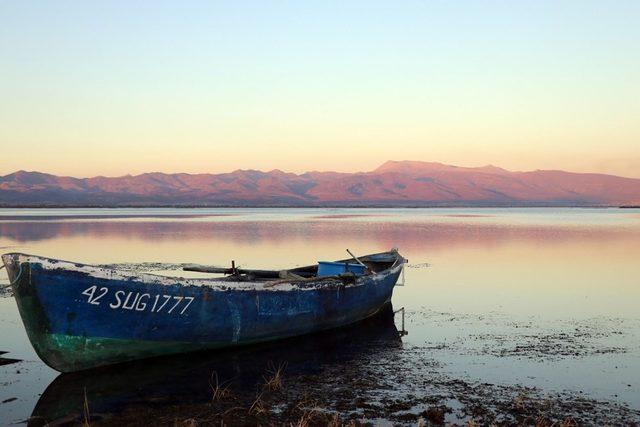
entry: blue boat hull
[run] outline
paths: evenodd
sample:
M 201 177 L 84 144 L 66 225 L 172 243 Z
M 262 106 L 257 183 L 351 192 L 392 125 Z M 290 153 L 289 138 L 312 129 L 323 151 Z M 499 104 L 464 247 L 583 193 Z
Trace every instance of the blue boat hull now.
M 391 300 L 394 286 L 402 269 L 402 262 L 380 273 L 359 278 L 356 283 L 322 282 L 300 285 L 285 283 L 273 287 L 231 284 L 210 279 L 182 279 L 143 274 L 139 275 L 19 254 L 9 254 L 3 256 L 27 333 L 38 355 L 51 367 L 62 372 L 75 371 L 154 356 L 264 342 L 344 326 L 372 316 Z

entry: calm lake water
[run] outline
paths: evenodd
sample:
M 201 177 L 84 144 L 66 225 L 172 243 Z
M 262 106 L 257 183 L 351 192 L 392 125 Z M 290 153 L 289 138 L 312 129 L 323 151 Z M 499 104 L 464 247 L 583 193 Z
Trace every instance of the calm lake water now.
M 396 248 L 409 260 L 404 286 L 395 288 L 393 308 L 405 307 L 406 336 L 398 337 L 395 329 L 401 329 L 401 314 L 378 323 L 323 336 L 297 340 L 296 344 L 203 355 L 121 367 L 102 374 L 62 376 L 41 363 L 28 342 L 14 301 L 6 291 L 0 299 L 0 350 L 21 362 L 0 366 L 0 424 L 19 423 L 34 414 L 50 419 L 79 411 L 65 400 L 79 397 L 87 387 L 94 412 L 127 412 L 130 405 L 147 405 L 141 396 L 152 394 L 164 404 L 192 403 L 210 399 L 209 377 L 212 370 L 237 382 L 240 392 L 250 393 L 268 365 L 287 362 L 284 379 L 315 375 L 324 387 L 349 388 L 372 405 L 348 407 L 348 390 L 343 390 L 340 404 L 326 402 L 335 412 L 379 421 L 412 422 L 411 414 L 434 404 L 448 406 L 447 420 L 462 422 L 474 416 L 471 407 L 482 405 L 499 416 L 501 402 L 527 401 L 532 405 L 548 400 L 573 406 L 584 404 L 589 411 L 605 418 L 613 413 L 617 420 L 640 420 L 640 210 L 630 209 L 16 209 L 0 210 L 0 246 L 3 252 L 22 252 L 93 264 L 128 264 L 125 268 L 144 269 L 164 274 L 184 275 L 169 264 L 188 263 L 227 265 L 233 260 L 244 267 L 284 268 L 346 257 L 346 247 L 358 255 Z M 388 402 L 409 401 L 411 406 L 395 410 Z M 0 284 L 9 283 L 2 270 Z M 367 384 L 356 383 L 356 377 L 367 379 Z M 138 265 L 148 261 L 167 265 Z

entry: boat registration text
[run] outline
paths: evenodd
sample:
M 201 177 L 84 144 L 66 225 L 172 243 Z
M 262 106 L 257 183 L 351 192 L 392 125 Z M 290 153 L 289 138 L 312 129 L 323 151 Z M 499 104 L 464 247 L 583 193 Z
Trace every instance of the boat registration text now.
M 176 313 L 182 315 L 186 312 L 195 298 L 188 296 L 180 296 L 161 294 L 153 294 L 130 291 L 119 290 L 111 293 L 108 287 L 91 286 L 83 291 L 82 295 L 86 296 L 86 303 L 96 305 L 107 304 L 110 309 L 118 310 L 148 311 L 154 313 Z

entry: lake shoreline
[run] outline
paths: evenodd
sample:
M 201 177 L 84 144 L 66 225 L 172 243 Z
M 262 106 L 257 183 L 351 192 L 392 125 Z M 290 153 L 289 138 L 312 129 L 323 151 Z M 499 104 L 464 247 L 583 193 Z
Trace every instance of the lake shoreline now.
M 509 204 L 470 204 L 466 203 L 458 204 L 444 204 L 414 203 L 402 204 L 395 202 L 394 203 L 366 204 L 305 204 L 301 205 L 291 204 L 186 204 L 172 204 L 126 205 L 87 205 L 81 204 L 77 205 L 57 204 L 46 205 L 12 204 L 0 205 L 0 210 L 5 209 L 321 209 L 325 208 L 330 209 L 484 209 L 539 208 L 612 209 L 640 209 L 640 206 L 630 205 L 575 204 L 557 203 L 535 203 Z

